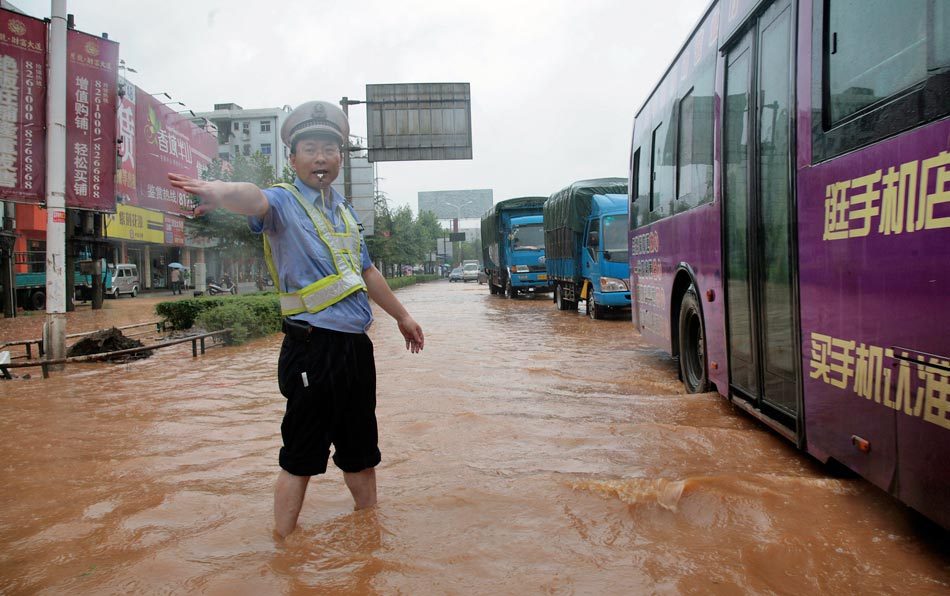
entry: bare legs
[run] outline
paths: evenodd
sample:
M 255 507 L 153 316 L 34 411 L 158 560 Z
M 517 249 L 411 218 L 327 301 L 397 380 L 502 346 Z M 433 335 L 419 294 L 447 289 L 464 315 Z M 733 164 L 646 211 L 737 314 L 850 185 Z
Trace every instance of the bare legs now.
M 280 470 L 276 484 L 274 499 L 274 512 L 276 531 L 282 538 L 286 538 L 296 527 L 298 517 L 301 509 L 307 486 L 310 480 L 310 476 L 295 476 L 284 470 Z
M 352 495 L 355 503 L 355 510 L 358 510 L 373 507 L 377 504 L 377 492 L 376 485 L 375 468 L 368 468 L 356 473 L 348 473 L 344 472 L 344 480 Z
M 276 484 L 274 499 L 274 514 L 276 530 L 281 537 L 285 538 L 295 530 L 307 487 L 310 480 L 310 476 L 295 476 L 284 470 L 280 470 Z M 374 468 L 368 468 L 356 473 L 344 473 L 344 480 L 353 497 L 356 510 L 374 507 L 377 501 L 376 481 Z

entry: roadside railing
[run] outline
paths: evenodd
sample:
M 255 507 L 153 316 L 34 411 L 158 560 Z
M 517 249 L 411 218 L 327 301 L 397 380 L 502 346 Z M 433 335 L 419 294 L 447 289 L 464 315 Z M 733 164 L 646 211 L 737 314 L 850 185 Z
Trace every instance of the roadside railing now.
M 204 354 L 206 350 L 206 338 L 224 337 L 231 332 L 230 328 L 224 329 L 165 341 L 154 344 L 114 351 L 101 353 L 47 360 L 31 360 L 23 362 L 14 362 L 0 363 L 0 376 L 6 379 L 13 379 L 9 369 L 36 367 L 42 368 L 44 378 L 49 378 L 49 367 L 55 365 L 106 360 L 111 358 L 160 349 L 189 342 L 192 342 L 192 358 L 196 357 L 200 354 Z

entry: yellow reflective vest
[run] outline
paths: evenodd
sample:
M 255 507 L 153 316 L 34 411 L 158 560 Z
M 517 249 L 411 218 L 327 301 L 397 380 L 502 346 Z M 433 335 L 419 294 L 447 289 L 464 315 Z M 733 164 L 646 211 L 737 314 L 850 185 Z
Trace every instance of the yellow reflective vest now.
M 272 256 L 270 244 L 266 232 L 264 236 L 264 254 L 267 265 L 279 293 L 281 311 L 282 315 L 287 316 L 305 312 L 316 313 L 338 302 L 349 295 L 359 291 L 367 291 L 361 273 L 361 238 L 357 222 L 345 206 L 340 205 L 340 214 L 345 224 L 345 231 L 337 233 L 325 215 L 312 204 L 306 201 L 294 185 L 282 183 L 274 186 L 289 190 L 308 215 L 321 241 L 327 246 L 335 265 L 336 273 L 318 280 L 296 291 L 288 292 L 281 288 L 277 269 Z

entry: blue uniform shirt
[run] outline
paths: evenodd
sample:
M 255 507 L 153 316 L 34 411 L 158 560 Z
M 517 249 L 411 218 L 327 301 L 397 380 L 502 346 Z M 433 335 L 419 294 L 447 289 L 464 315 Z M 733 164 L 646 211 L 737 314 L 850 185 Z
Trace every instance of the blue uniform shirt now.
M 269 188 L 263 190 L 270 207 L 263 218 L 248 216 L 248 225 L 253 233 L 267 233 L 281 288 L 284 292 L 293 292 L 336 272 L 332 256 L 328 248 L 320 239 L 309 216 L 290 192 L 282 188 Z M 373 319 L 366 291 L 358 291 L 317 313 L 301 313 L 291 317 L 321 328 L 350 333 L 363 333 L 371 326 Z M 358 221 L 355 214 L 339 193 L 332 189 L 327 197 L 331 200 L 330 210 L 323 207 L 319 191 L 309 187 L 298 178 L 293 183 L 304 198 L 312 203 L 325 214 L 337 232 L 345 230 L 345 222 L 339 217 L 338 206 L 343 204 Z M 360 232 L 362 269 L 366 271 L 372 264 L 364 239 Z

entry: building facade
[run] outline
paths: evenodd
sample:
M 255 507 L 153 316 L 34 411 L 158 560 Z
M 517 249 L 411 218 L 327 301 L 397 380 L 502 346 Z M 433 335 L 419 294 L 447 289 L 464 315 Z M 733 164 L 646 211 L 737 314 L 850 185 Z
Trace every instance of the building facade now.
M 200 127 L 209 129 L 217 134 L 218 142 L 218 158 L 231 162 L 237 155 L 250 156 L 258 152 L 269 158 L 277 177 L 281 176 L 285 165 L 289 165 L 289 149 L 280 141 L 280 129 L 292 108 L 287 105 L 280 108 L 265 108 L 245 109 L 234 103 L 214 104 L 214 110 L 209 112 L 196 112 L 192 122 Z

